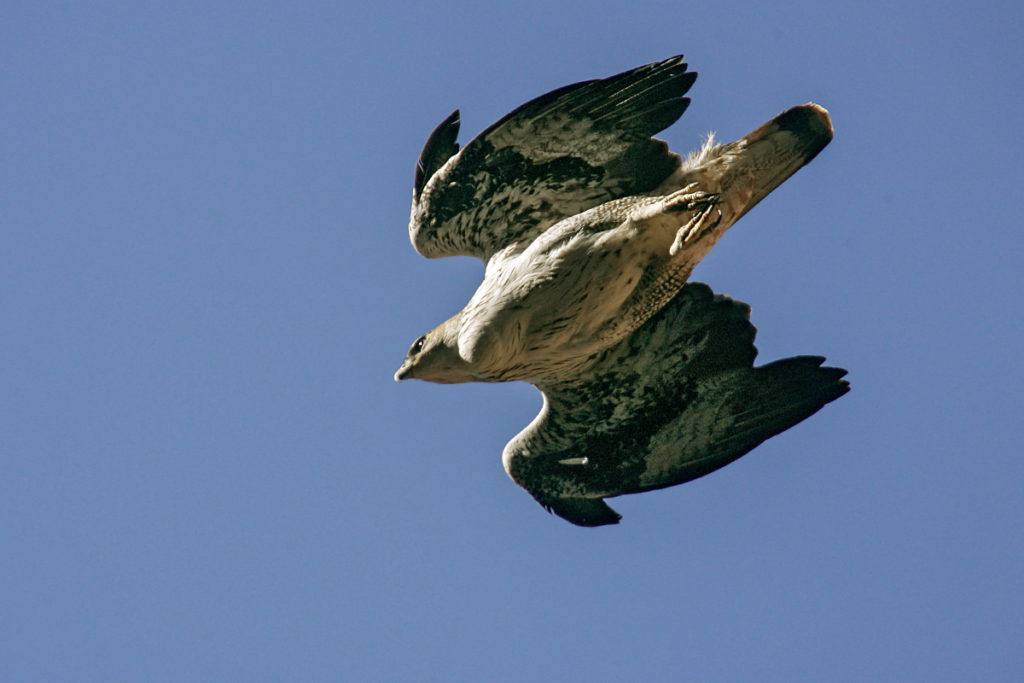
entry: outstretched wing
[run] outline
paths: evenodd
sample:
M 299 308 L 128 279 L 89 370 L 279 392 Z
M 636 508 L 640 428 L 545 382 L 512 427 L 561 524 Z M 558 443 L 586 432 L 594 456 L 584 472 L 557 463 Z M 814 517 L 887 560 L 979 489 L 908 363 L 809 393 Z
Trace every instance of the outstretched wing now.
M 715 294 L 705 285 L 691 282 L 669 304 L 622 343 L 605 352 L 585 376 L 570 384 L 543 387 L 544 407 L 534 422 L 508 444 L 502 457 L 508 474 L 548 509 L 577 525 L 592 526 L 615 523 L 621 518 L 602 498 L 667 487 L 690 481 L 734 461 L 766 439 L 793 426 L 848 391 L 844 369 L 821 367 L 824 358 L 807 356 L 789 358 L 755 368 L 754 328 L 749 321 L 749 306 Z
M 417 166 L 409 231 L 414 247 L 426 257 L 469 255 L 485 259 L 515 241 L 527 243 L 553 223 L 607 201 L 653 190 L 680 166 L 680 158 L 669 151 L 665 143 L 650 137 L 678 120 L 690 102 L 684 95 L 697 77 L 678 56 L 599 80 L 586 81 L 560 88 L 531 101 L 502 118 L 458 151 L 459 112 L 455 111 L 429 137 Z

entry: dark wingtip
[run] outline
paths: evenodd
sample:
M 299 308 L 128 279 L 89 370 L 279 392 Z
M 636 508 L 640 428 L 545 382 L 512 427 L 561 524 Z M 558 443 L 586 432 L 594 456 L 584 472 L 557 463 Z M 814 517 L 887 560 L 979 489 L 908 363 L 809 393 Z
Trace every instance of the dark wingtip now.
M 578 526 L 593 527 L 616 524 L 620 522 L 622 516 L 616 512 L 601 498 L 559 498 L 545 505 L 549 511 Z
M 460 109 L 455 109 L 444 121 L 435 128 L 428 138 L 417 163 L 414 184 L 415 198 L 419 198 L 427 182 L 434 173 L 458 151 L 459 147 L 457 141 L 460 123 Z
M 799 356 L 778 360 L 755 369 L 767 381 L 774 382 L 776 399 L 788 394 L 792 396 L 794 404 L 800 403 L 810 410 L 805 417 L 798 418 L 797 422 L 802 421 L 825 405 L 841 397 L 850 391 L 850 382 L 844 377 L 848 374 L 846 369 L 824 365 L 825 357 L 813 356 Z

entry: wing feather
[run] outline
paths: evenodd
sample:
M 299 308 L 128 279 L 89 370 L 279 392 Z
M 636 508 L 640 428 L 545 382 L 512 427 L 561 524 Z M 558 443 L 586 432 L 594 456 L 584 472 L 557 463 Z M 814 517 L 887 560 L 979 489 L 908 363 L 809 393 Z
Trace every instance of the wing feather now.
M 569 521 L 586 526 L 614 523 L 613 512 L 597 505 L 603 498 L 667 487 L 690 481 L 734 461 L 765 440 L 793 426 L 848 391 L 844 369 L 821 367 L 822 357 L 800 356 L 753 368 L 755 328 L 749 323 L 749 306 L 715 294 L 705 285 L 691 282 L 665 308 L 621 344 L 605 352 L 585 374 L 571 383 L 540 387 L 546 400 L 540 415 L 506 447 L 503 459 L 509 475 L 545 506 Z
M 456 141 L 460 124 L 460 113 L 457 108 L 451 115 L 438 125 L 428 138 L 417 164 L 414 180 L 414 201 L 418 201 L 428 179 L 434 175 L 444 164 L 450 158 L 458 152 L 459 147 Z
M 586 81 L 561 88 L 528 102 L 496 122 L 459 151 L 455 139 L 458 129 L 458 111 L 445 120 L 429 138 L 418 164 L 409 229 L 414 247 L 425 256 L 473 255 L 484 260 L 514 242 L 527 243 L 555 222 L 610 200 L 651 191 L 680 167 L 680 160 L 663 142 L 650 137 L 677 121 L 690 102 L 684 96 L 696 78 L 679 56 L 598 80 Z

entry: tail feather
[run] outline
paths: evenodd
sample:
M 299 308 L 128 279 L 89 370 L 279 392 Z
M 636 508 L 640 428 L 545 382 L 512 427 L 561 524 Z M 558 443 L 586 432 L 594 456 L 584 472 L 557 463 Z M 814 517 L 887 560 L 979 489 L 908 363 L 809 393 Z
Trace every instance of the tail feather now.
M 736 141 L 717 145 L 712 134 L 698 151 L 688 155 L 677 172 L 663 182 L 654 194 L 665 194 L 696 182 L 702 191 L 719 195 L 724 216 L 720 232 L 726 230 L 792 175 L 815 158 L 833 140 L 833 128 L 829 112 L 817 104 L 809 103 L 788 109 Z
M 833 140 L 833 129 L 829 111 L 818 105 L 809 103 L 788 109 L 750 133 L 742 140 L 746 145 L 744 153 L 758 171 L 752 196 L 734 220 L 738 220 L 793 174 L 814 159 Z

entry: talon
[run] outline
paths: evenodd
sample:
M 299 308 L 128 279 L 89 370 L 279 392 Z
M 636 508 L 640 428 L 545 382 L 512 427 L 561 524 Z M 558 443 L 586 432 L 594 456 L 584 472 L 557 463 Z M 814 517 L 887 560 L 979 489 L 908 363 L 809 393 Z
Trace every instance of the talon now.
M 705 207 L 720 204 L 720 195 L 696 189 L 697 183 L 692 183 L 667 197 L 664 203 L 664 212 L 671 213 L 686 211 L 694 211 Z
M 683 226 L 677 232 L 668 254 L 674 257 L 683 247 L 707 232 L 715 229 L 721 222 L 723 215 L 721 209 L 715 208 L 719 202 L 716 195 L 713 202 L 706 205 L 700 212 L 695 215 Z M 713 209 L 717 215 L 712 222 L 708 221 Z

